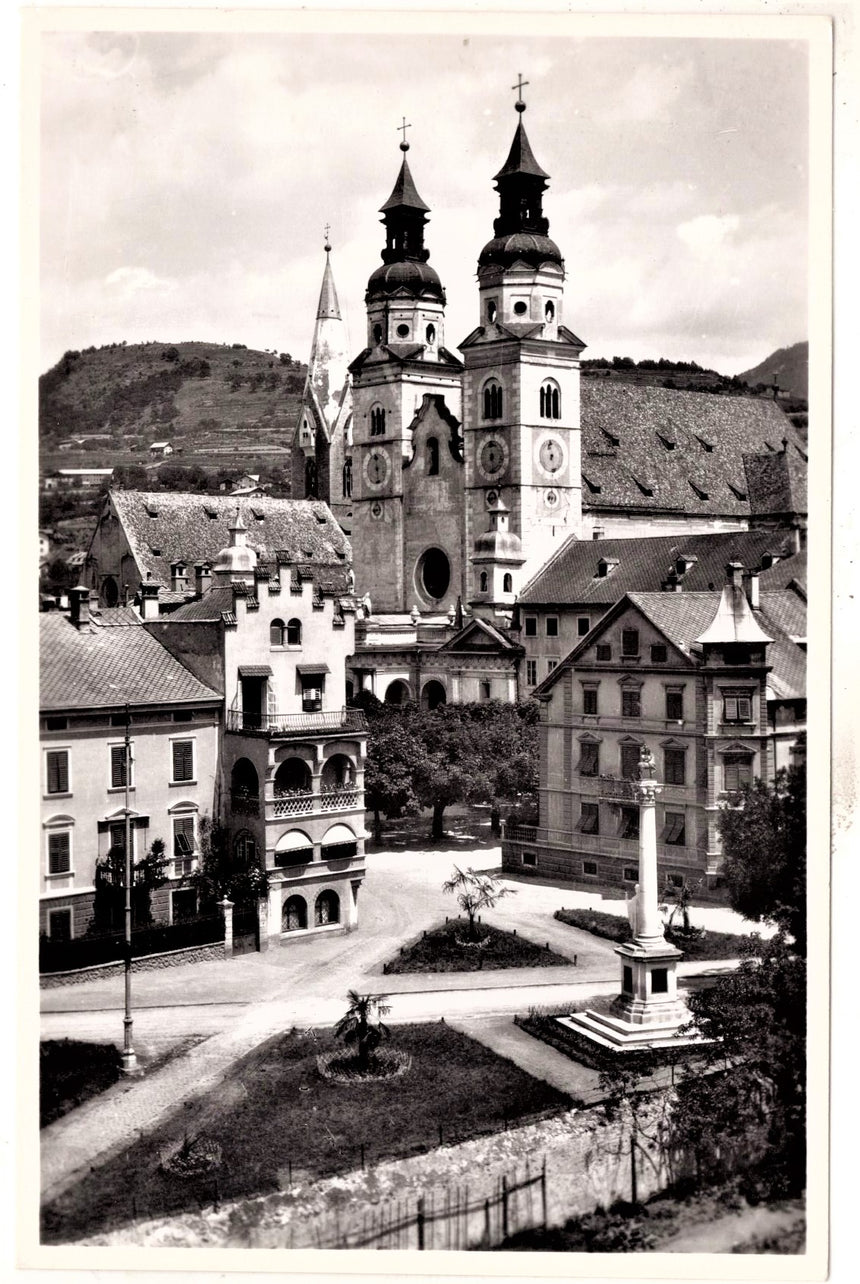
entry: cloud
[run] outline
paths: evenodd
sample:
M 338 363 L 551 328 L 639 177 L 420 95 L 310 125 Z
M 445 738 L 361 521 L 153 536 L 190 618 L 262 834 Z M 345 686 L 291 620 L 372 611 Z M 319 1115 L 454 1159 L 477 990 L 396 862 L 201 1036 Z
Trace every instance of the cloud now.
M 175 290 L 177 286 L 176 281 L 161 277 L 147 268 L 136 266 L 125 266 L 113 270 L 104 279 L 105 286 L 121 293 L 126 300 L 144 292 L 149 293 L 156 291 L 162 294 Z
M 738 231 L 740 220 L 737 215 L 729 214 L 720 216 L 708 214 L 698 216 L 677 226 L 677 235 L 681 240 L 695 255 L 711 255 L 721 248 L 729 236 Z
M 615 90 L 610 98 L 601 108 L 601 119 L 607 124 L 613 125 L 627 121 L 645 122 L 666 121 L 671 118 L 673 108 L 693 79 L 693 65 L 688 61 L 663 60 L 658 62 L 644 62 L 637 66 L 630 79 Z

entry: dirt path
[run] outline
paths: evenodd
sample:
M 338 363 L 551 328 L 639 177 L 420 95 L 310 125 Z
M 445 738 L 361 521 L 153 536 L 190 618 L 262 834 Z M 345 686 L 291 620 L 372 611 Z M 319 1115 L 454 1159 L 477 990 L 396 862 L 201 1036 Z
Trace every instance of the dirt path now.
M 730 1253 L 737 1248 L 786 1231 L 803 1221 L 804 1213 L 799 1204 L 787 1207 L 754 1207 L 726 1214 L 714 1220 L 704 1220 L 694 1228 L 681 1231 L 660 1242 L 655 1251 L 673 1253 Z

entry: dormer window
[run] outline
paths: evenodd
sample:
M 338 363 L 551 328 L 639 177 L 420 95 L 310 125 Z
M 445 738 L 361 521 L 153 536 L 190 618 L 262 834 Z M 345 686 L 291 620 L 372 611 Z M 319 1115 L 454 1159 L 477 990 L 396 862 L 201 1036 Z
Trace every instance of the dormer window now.
M 696 433 L 696 437 L 702 447 L 706 452 L 711 453 L 714 448 L 712 443 Z
M 631 473 L 634 482 L 642 494 L 649 497 L 653 496 L 654 490 L 653 482 L 649 480 L 641 480 Z
M 690 480 L 689 483 L 691 488 L 697 496 L 699 498 L 706 501 L 709 497 L 708 491 L 698 484 Z
M 741 489 L 730 482 L 727 483 L 729 489 L 736 499 L 744 502 L 747 498 L 747 494 Z
M 542 418 L 560 419 L 560 391 L 557 384 L 549 380 L 540 387 L 540 414 Z
M 620 443 L 620 438 L 609 431 L 609 430 L 601 426 L 601 431 L 603 435 L 607 440 L 611 446 L 617 448 Z
M 483 416 L 485 420 L 502 418 L 503 410 L 503 390 L 501 384 L 493 378 L 485 384 L 483 390 Z
M 664 433 L 658 432 L 655 434 L 666 450 L 674 450 L 676 445 L 676 441 Z
M 589 478 L 584 472 L 581 479 L 585 482 L 586 486 L 590 493 L 595 494 L 600 494 L 602 489 L 601 485 Z

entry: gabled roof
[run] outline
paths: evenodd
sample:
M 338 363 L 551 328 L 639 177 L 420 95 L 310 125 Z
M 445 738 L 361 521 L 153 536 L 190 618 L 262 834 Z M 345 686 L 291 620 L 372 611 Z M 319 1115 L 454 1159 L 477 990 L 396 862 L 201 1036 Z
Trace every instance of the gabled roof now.
M 140 574 L 169 587 L 171 562 L 183 560 L 190 566 L 201 561 L 214 562 L 218 553 L 231 543 L 230 528 L 236 515 L 237 501 L 232 496 L 118 490 L 109 493 Z M 272 564 L 282 549 L 293 563 L 311 568 L 319 587 L 337 593 L 347 593 L 351 546 L 327 506 L 323 502 L 277 499 L 266 496 L 241 503 L 241 510 L 248 529 L 247 544 L 256 551 L 258 565 Z
M 586 347 L 585 342 L 580 339 L 568 328 L 560 325 L 557 329 L 557 338 L 548 341 L 541 338 L 543 327 L 542 323 L 527 322 L 523 323 L 508 322 L 503 324 L 498 322 L 475 328 L 458 346 L 460 350 L 492 343 L 497 343 L 505 339 L 525 340 L 532 338 L 548 347 L 552 344 L 574 347 L 580 352 Z
M 446 348 L 440 347 L 437 351 L 436 362 L 425 362 L 421 356 L 425 345 L 421 344 L 402 344 L 392 343 L 362 350 L 349 366 L 349 373 L 356 373 L 368 366 L 393 361 L 402 366 L 412 362 L 420 366 L 422 370 L 432 370 L 433 365 L 441 365 L 458 371 L 463 369 L 463 363 Z
M 578 660 L 595 645 L 600 636 L 631 606 L 641 613 L 694 668 L 701 664 L 701 648 L 697 640 L 713 621 L 719 608 L 723 592 L 626 593 L 533 691 L 534 696 L 542 696 L 549 692 L 565 671 L 576 668 Z M 771 639 L 767 644 L 766 662 L 770 669 L 766 679 L 768 688 L 775 697 L 784 699 L 803 698 L 805 693 L 806 656 L 764 608 L 753 612 L 755 628 Z
M 650 511 L 748 516 L 752 512 L 744 457 L 781 453 L 783 437 L 788 440 L 788 469 L 794 479 L 792 495 L 798 498 L 798 511 L 802 511 L 799 475 L 806 475 L 805 447 L 789 420 L 774 400 L 693 392 L 586 377 L 581 383 L 583 507 L 588 510 L 624 507 Z M 654 485 L 652 494 L 643 493 L 642 480 Z
M 232 586 L 214 586 L 201 597 L 187 602 L 170 613 L 167 618 L 170 623 L 179 622 L 210 622 L 222 620 L 224 614 L 233 612 L 234 601 Z
M 592 541 L 570 538 L 523 589 L 518 598 L 520 606 L 594 604 L 611 605 L 628 591 L 658 591 L 672 568 L 683 555 L 687 555 L 688 569 L 679 577 L 684 592 L 715 590 L 724 583 L 726 562 L 737 558 L 749 569 L 759 567 L 765 555 L 791 551 L 788 532 L 752 530 L 701 534 L 657 536 L 647 538 L 605 539 Z M 776 564 L 773 570 L 783 567 L 782 576 L 790 578 L 789 569 L 798 558 Z M 598 565 L 602 560 L 614 564 L 605 576 L 598 576 Z M 761 585 L 772 571 L 762 573 Z
M 488 621 L 480 618 L 474 618 L 466 623 L 463 628 L 438 648 L 441 651 L 470 652 L 486 653 L 493 650 L 499 650 L 508 653 L 520 653 L 523 649 L 504 633 Z
M 219 701 L 220 694 L 200 681 L 155 638 L 149 633 L 131 608 L 114 608 L 93 615 L 91 624 L 79 630 L 64 613 L 54 612 L 40 614 L 40 709 L 45 710 L 85 708 L 120 708 L 126 705 L 181 704 Z

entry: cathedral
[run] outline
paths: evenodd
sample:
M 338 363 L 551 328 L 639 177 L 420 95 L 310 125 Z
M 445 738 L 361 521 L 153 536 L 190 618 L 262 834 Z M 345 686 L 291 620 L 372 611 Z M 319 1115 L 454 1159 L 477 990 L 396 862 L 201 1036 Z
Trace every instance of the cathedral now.
M 402 161 L 392 192 L 381 208 L 386 242 L 366 289 L 366 347 L 350 361 L 326 240 L 326 259 L 306 384 L 293 447 L 293 496 L 325 500 L 352 541 L 356 593 L 362 601 L 351 668 L 353 691 L 367 689 L 392 703 L 520 698 L 524 692 L 517 595 L 569 540 L 724 532 L 804 523 L 797 475 L 805 475 L 805 448 L 775 400 L 717 396 L 585 378 L 579 368 L 585 344 L 565 322 L 565 259 L 550 233 L 543 205 L 549 178 L 535 157 L 524 126 L 525 102 L 517 98 L 517 124 L 507 157 L 494 179 L 500 207 L 489 238 L 478 255 L 478 326 L 451 351 L 445 335 L 446 293 L 424 241 L 429 209 L 419 194 L 401 141 Z

